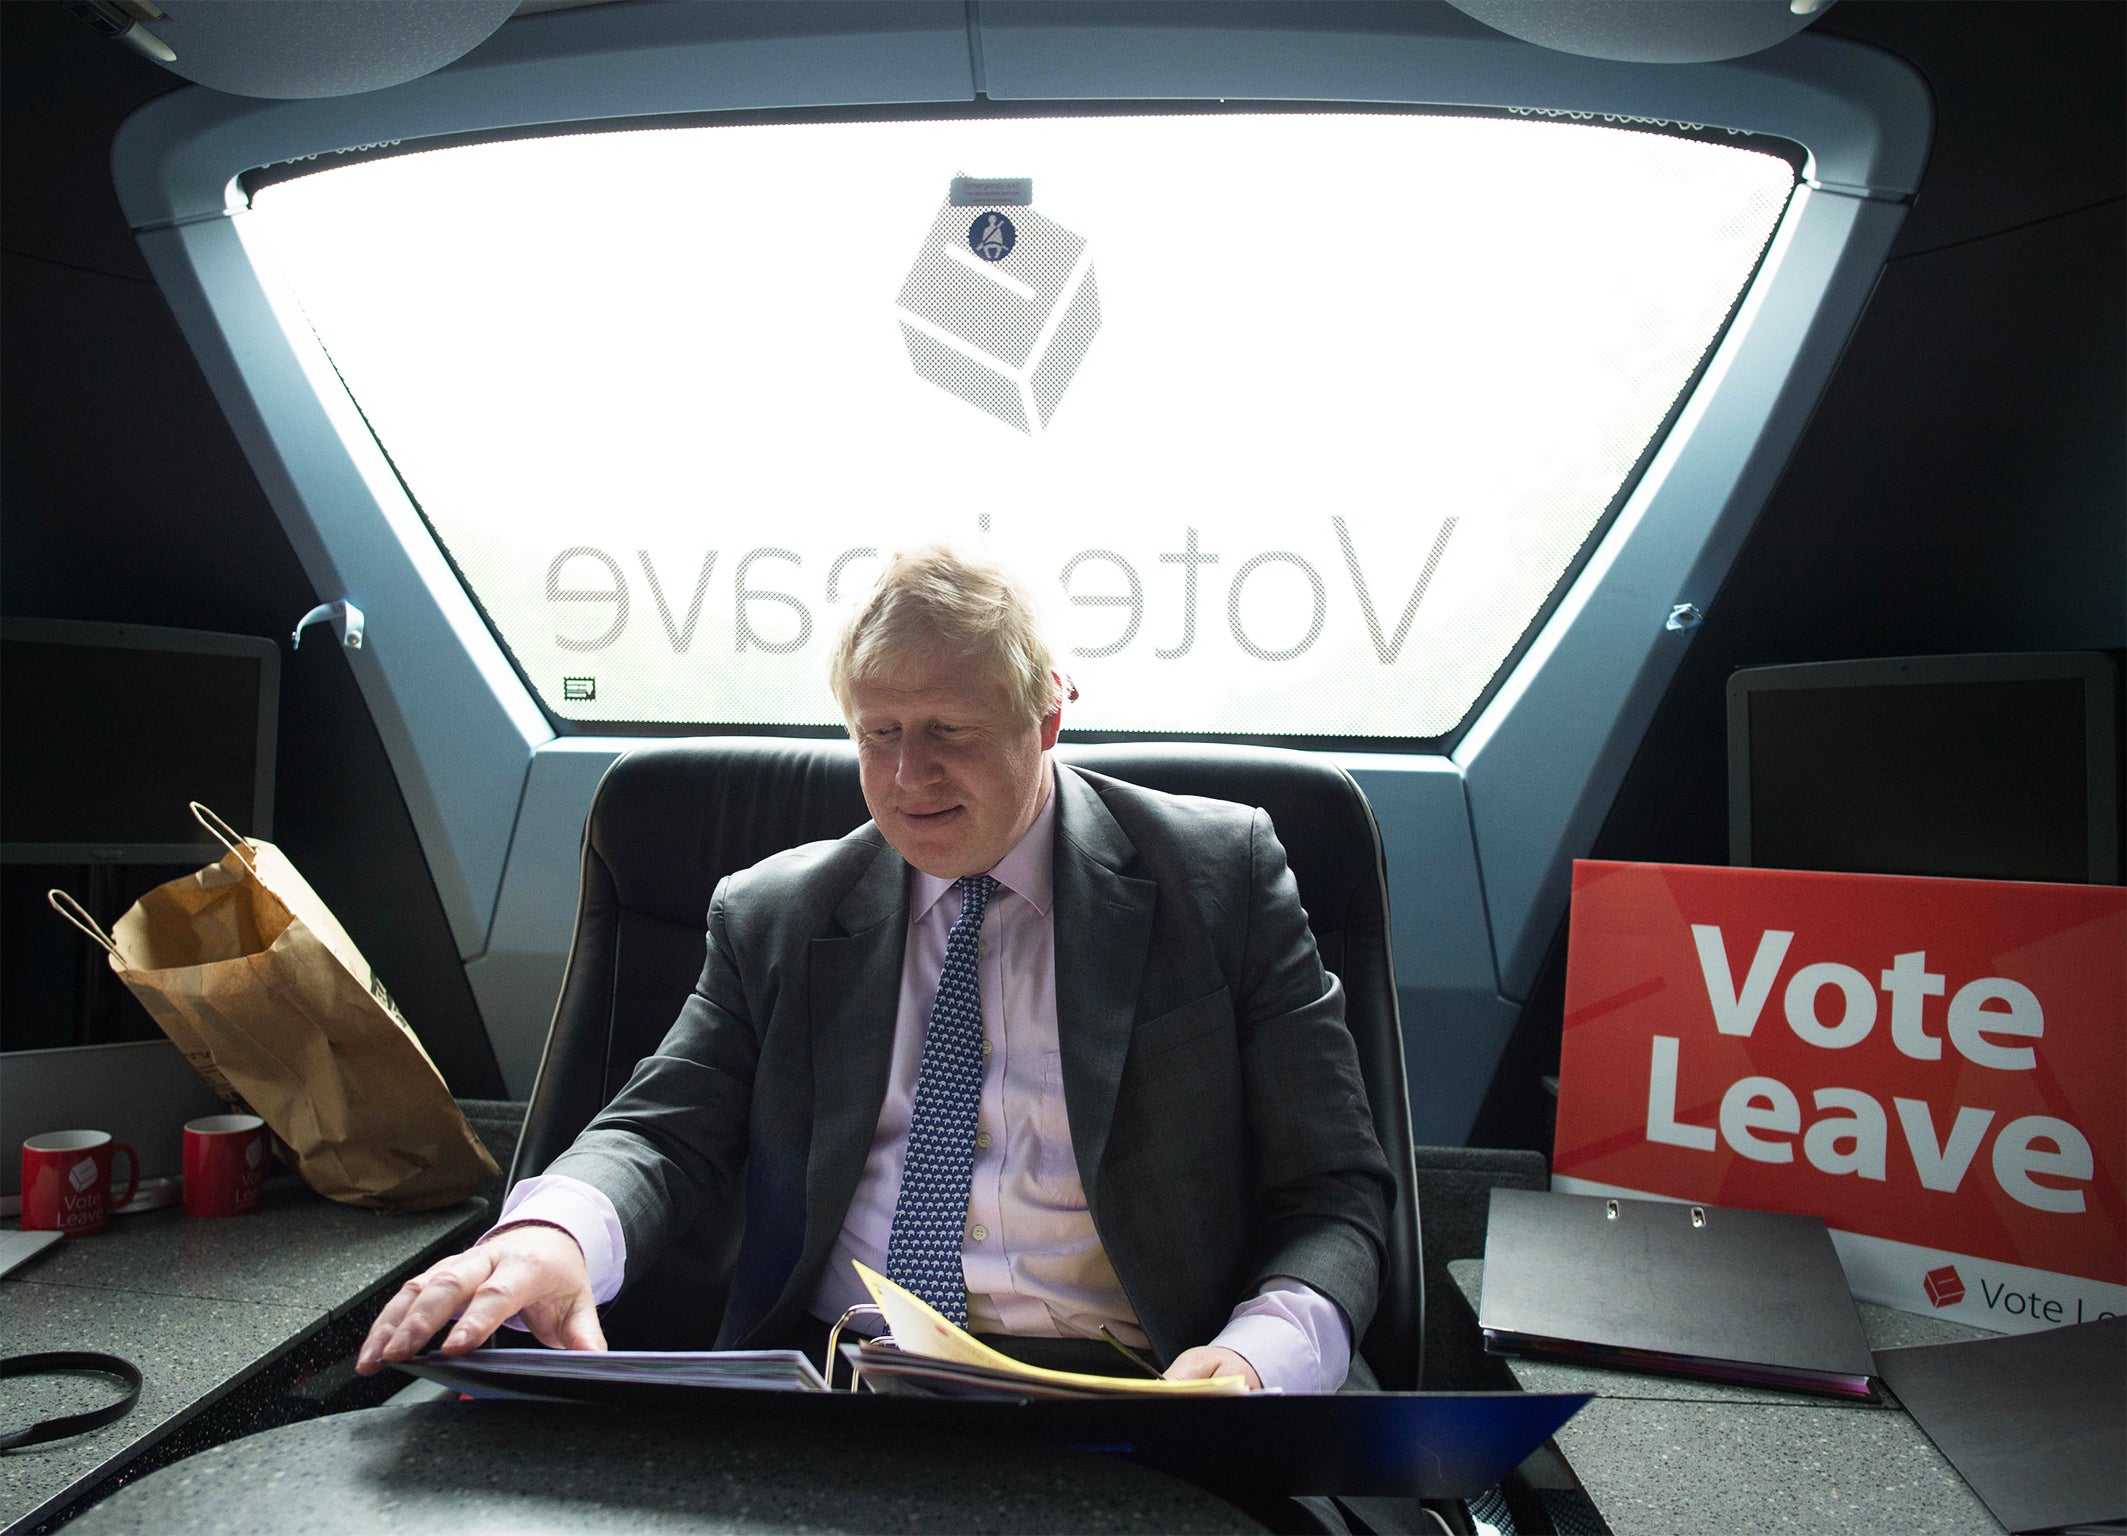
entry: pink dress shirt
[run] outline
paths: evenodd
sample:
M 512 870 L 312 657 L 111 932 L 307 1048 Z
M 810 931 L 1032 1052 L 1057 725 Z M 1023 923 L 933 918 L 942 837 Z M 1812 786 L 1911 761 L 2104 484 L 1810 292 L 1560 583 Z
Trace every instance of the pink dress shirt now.
M 1052 790 L 1026 835 L 990 872 L 1000 883 L 985 914 L 977 973 L 985 1028 L 985 1059 L 964 1258 L 972 1332 L 1098 1338 L 1103 1323 L 1128 1344 L 1148 1343 L 1094 1230 L 1080 1181 L 1065 1108 L 1056 1002 L 1052 878 L 1056 797 Z M 961 896 L 954 882 L 914 871 L 889 1081 L 866 1166 L 809 1311 L 828 1322 L 867 1298 L 850 1260 L 883 1272 L 929 1014 Z M 1295 1392 L 1334 1392 L 1350 1367 L 1350 1327 L 1334 1302 L 1299 1281 L 1280 1278 L 1241 1304 L 1214 1341 L 1247 1358 L 1266 1388 Z M 625 1243 L 610 1201 L 594 1187 L 565 1176 L 541 1176 L 513 1189 L 496 1228 L 533 1219 L 561 1226 L 583 1246 L 597 1302 L 617 1294 L 625 1268 Z

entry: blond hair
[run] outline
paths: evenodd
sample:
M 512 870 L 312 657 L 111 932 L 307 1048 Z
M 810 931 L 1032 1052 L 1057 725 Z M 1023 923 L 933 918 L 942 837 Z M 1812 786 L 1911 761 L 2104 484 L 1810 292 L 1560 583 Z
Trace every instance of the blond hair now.
M 1037 724 L 1059 705 L 1059 690 L 1051 651 L 1042 637 L 1033 594 L 999 564 L 940 545 L 893 553 L 873 588 L 852 611 L 830 660 L 829 681 L 846 720 L 854 724 L 853 690 L 905 657 L 941 654 L 975 661 L 982 674 L 1003 686 L 1016 716 L 1025 724 Z

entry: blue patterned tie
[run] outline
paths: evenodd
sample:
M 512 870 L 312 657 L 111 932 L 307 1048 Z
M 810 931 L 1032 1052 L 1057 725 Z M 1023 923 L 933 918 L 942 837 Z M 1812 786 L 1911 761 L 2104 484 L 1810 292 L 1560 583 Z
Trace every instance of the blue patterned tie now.
M 959 878 L 963 906 L 949 933 L 939 987 L 926 1033 L 901 1182 L 889 1237 L 886 1274 L 963 1328 L 968 1324 L 962 1255 L 982 1079 L 982 1022 L 978 977 L 979 937 L 986 905 L 998 882 L 987 874 Z

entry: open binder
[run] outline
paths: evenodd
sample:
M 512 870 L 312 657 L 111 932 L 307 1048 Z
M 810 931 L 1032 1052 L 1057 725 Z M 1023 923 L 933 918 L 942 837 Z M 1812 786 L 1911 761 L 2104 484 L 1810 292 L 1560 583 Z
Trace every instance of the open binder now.
M 1496 1485 L 1589 1401 L 1589 1395 L 1506 1392 L 1200 1396 L 974 1400 L 839 1390 L 764 1390 L 695 1385 L 631 1371 L 546 1377 L 488 1371 L 479 1352 L 457 1357 L 424 1356 L 401 1367 L 471 1395 L 541 1400 L 602 1411 L 701 1416 L 705 1449 L 714 1446 L 717 1417 L 785 1420 L 821 1436 L 910 1433 L 968 1438 L 993 1437 L 1118 1454 L 1215 1490 L 1272 1494 L 1402 1495 L 1431 1499 L 1467 1498 Z
M 1117 1453 L 1214 1489 L 1280 1494 L 1398 1495 L 1440 1499 L 1469 1497 L 1497 1484 L 1589 1401 L 1588 1395 L 1505 1392 L 1287 1395 L 1234 1390 L 1214 1383 L 1166 1383 L 1048 1371 L 998 1356 L 891 1283 L 873 1276 L 904 1366 L 885 1391 L 878 1343 L 846 1347 L 861 1361 L 862 1388 L 832 1391 L 802 1353 L 790 1350 L 658 1354 L 486 1349 L 455 1357 L 429 1353 L 399 1367 L 474 1397 L 526 1399 L 636 1411 L 785 1418 L 826 1434 L 902 1431 L 1011 1438 Z M 924 1325 L 924 1311 L 957 1341 Z M 917 1355 L 911 1342 L 951 1354 Z M 909 1395 L 929 1370 L 930 1391 Z
M 1874 1363 L 1828 1229 L 1818 1217 L 1681 1203 L 1494 1189 L 1491 1198 L 1480 1320 L 1488 1347 L 1496 1352 L 1549 1356 L 1573 1361 L 1873 1400 Z

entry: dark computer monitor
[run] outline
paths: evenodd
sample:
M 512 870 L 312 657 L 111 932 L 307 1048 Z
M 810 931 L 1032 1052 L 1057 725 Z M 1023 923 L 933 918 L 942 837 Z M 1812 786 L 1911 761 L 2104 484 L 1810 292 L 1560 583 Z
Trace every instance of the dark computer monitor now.
M 2119 671 L 2106 654 L 2080 652 L 1895 658 L 1747 668 L 1733 673 L 1727 687 L 1730 857 L 1738 866 L 2117 885 L 2120 879 Z
M 0 861 L 12 864 L 177 864 L 205 862 L 222 852 L 187 810 L 194 800 L 207 805 L 241 834 L 271 837 L 278 712 L 279 651 L 269 639 L 137 625 L 9 618 L 0 620 Z

